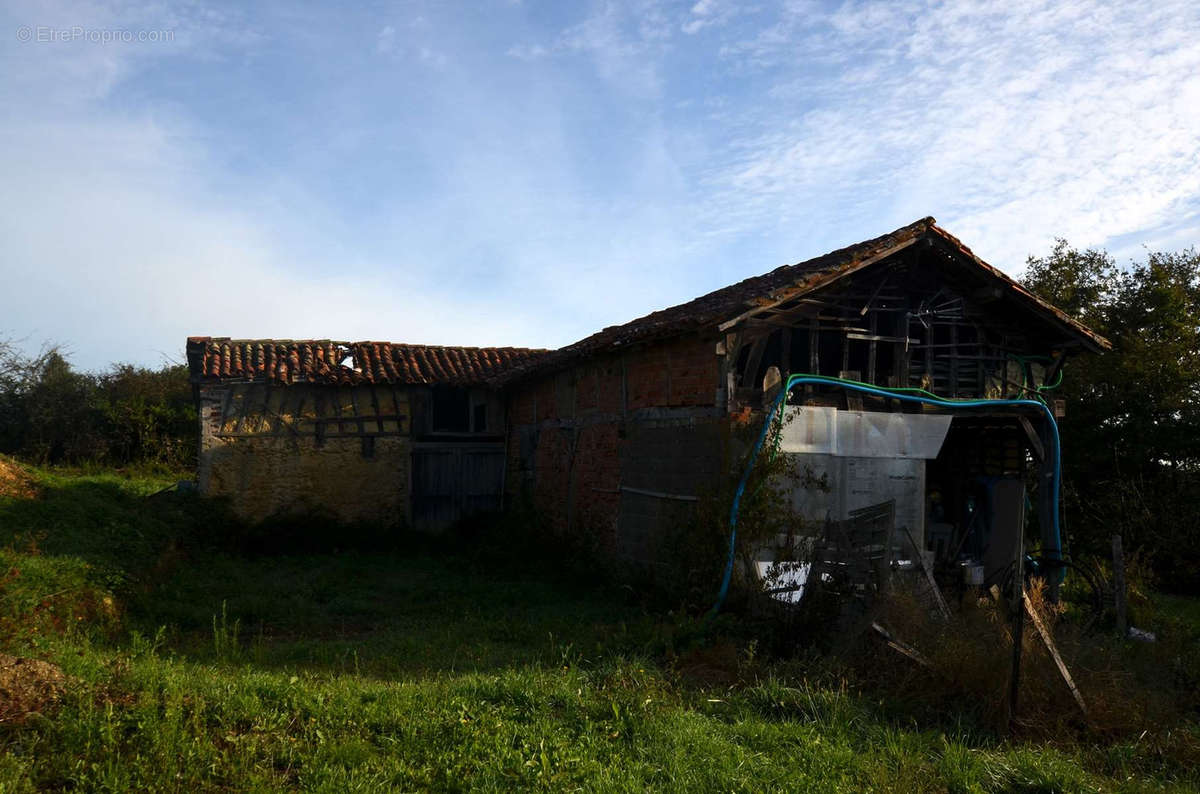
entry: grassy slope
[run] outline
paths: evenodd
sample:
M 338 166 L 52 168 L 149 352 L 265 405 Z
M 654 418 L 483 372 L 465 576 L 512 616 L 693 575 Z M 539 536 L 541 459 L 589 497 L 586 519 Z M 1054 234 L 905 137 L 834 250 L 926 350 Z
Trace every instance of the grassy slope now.
M 9 632 L 9 652 L 54 660 L 74 681 L 58 710 L 20 727 L 0 728 L 0 792 L 66 787 L 87 790 L 495 790 L 519 787 L 549 790 L 928 791 L 1063 791 L 1196 789 L 1200 775 L 1178 765 L 1163 767 L 1151 740 L 1086 749 L 1009 745 L 966 727 L 930 726 L 883 716 L 883 705 L 840 687 L 809 683 L 797 663 L 753 663 L 745 649 L 733 661 L 743 684 L 707 687 L 677 673 L 671 661 L 683 625 L 624 604 L 607 589 L 535 570 L 498 569 L 480 558 L 440 551 L 246 558 L 221 554 L 204 541 L 224 529 L 216 512 L 192 499 L 147 496 L 170 478 L 41 473 L 38 501 L 0 500 L 0 562 L 23 573 L 5 580 L 0 604 L 10 627 L 31 616 L 37 632 Z M 44 619 L 47 602 L 62 616 L 81 603 L 89 618 L 64 634 Z M 110 595 L 123 614 L 103 606 Z

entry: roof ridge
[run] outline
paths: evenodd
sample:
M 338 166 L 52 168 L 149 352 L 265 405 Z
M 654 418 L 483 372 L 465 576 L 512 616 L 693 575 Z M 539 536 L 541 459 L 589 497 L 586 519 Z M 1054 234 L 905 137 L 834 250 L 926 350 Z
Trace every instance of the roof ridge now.
M 537 352 L 551 352 L 551 348 L 542 348 L 511 346 L 482 346 L 400 342 L 376 340 L 343 341 L 330 338 L 262 338 L 197 335 L 187 337 L 187 342 L 193 345 L 213 343 L 222 344 L 252 344 L 281 346 L 300 345 L 337 345 L 349 348 L 364 345 L 417 348 L 436 350 L 492 351 Z
M 267 381 L 284 384 L 317 383 L 428 385 L 443 384 L 464 386 L 481 385 L 505 370 L 546 355 L 549 351 L 525 348 L 483 348 L 366 341 L 350 343 L 321 340 L 238 339 L 194 336 L 188 338 L 187 357 L 193 382 L 230 381 Z M 258 367 L 259 360 L 265 360 L 266 366 Z M 353 366 L 345 366 L 346 355 Z

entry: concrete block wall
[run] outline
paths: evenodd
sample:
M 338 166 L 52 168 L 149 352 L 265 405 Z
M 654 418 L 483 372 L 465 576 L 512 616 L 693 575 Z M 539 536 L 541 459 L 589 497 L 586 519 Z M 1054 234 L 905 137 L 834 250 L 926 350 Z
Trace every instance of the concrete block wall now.
M 720 477 L 723 414 L 720 397 L 722 359 L 716 354 L 716 338 L 695 336 L 664 341 L 619 353 L 585 359 L 568 369 L 515 385 L 508 391 L 508 490 L 510 500 L 524 492 L 556 531 L 570 535 L 610 557 L 648 563 L 659 562 L 663 551 L 656 540 L 667 523 L 678 523 L 696 503 L 693 498 Z M 629 487 L 658 494 L 632 493 Z

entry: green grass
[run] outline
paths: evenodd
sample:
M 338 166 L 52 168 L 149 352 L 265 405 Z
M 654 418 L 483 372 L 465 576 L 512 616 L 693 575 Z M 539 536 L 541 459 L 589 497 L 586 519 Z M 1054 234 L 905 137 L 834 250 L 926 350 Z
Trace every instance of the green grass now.
M 37 472 L 43 495 L 35 501 L 0 500 L 0 565 L 21 571 L 0 583 L 0 610 L 8 653 L 52 660 L 72 681 L 58 707 L 19 726 L 0 726 L 0 790 L 167 791 L 436 791 L 529 789 L 552 791 L 1184 791 L 1200 789 L 1200 775 L 1180 757 L 1179 742 L 1196 735 L 1194 724 L 1140 739 L 1088 745 L 1009 743 L 977 727 L 967 714 L 920 720 L 847 683 L 817 661 L 764 660 L 745 639 L 700 638 L 690 620 L 646 611 L 616 589 L 542 564 L 523 567 L 492 557 L 488 548 L 406 542 L 407 550 L 255 557 L 222 552 L 232 526 L 217 508 L 192 498 L 149 495 L 176 478 L 169 475 Z M 725 683 L 686 674 L 688 657 L 707 654 L 724 659 Z

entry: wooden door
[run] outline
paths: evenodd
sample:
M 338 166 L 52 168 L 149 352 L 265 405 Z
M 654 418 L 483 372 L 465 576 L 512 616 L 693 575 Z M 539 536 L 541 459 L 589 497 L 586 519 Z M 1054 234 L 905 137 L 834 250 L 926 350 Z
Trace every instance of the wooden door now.
M 474 444 L 439 443 L 419 446 L 413 453 L 413 526 L 422 531 L 439 532 L 466 516 L 501 509 L 504 472 L 504 449 L 502 443 Z

